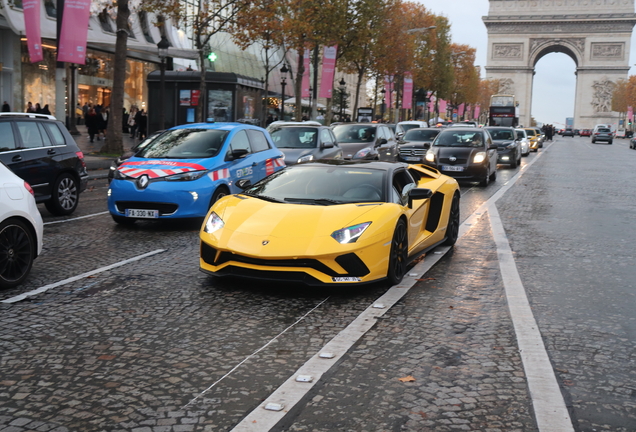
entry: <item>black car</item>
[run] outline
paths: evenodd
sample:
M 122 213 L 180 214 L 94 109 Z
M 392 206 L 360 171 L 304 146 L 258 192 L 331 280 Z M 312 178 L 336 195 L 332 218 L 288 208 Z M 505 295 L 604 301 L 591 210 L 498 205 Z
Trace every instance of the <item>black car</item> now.
M 394 133 L 391 128 L 385 124 L 377 123 L 345 123 L 333 126 L 333 131 L 339 144 L 343 151 L 343 158 L 349 160 L 354 159 L 392 161 L 397 161 L 397 142 Z
M 397 161 L 411 163 L 423 163 L 425 155 L 431 144 L 440 131 L 440 128 L 416 128 L 407 130 L 403 137 L 398 142 L 398 148 L 399 152 Z
M 425 164 L 436 168 L 446 175 L 453 177 L 459 181 L 479 182 L 481 186 L 487 186 L 490 180 L 496 180 L 497 174 L 497 146 L 493 142 L 488 131 L 480 128 L 455 128 L 442 129 L 440 133 L 436 138 L 425 156 Z
M 304 124 L 283 124 L 273 126 L 268 129 L 273 140 L 277 148 L 283 152 L 285 156 L 285 165 L 291 165 L 323 159 L 343 159 L 343 153 L 331 128 L 327 126 Z
M 58 121 L 51 115 L 28 113 L 6 113 L 0 113 L 0 158 L 12 171 L 31 185 L 34 191 L 36 202 L 45 204 L 48 211 L 55 215 L 67 215 L 73 213 L 77 207 L 80 193 L 85 190 L 88 182 L 88 176 L 83 154 L 62 122 Z
M 497 146 L 498 163 L 508 165 L 514 169 L 521 163 L 521 157 L 520 138 L 514 128 L 510 127 L 486 127 L 485 129 L 489 132 L 493 141 Z
M 566 128 L 563 132 L 562 136 L 565 137 L 567 136 L 574 137 L 575 134 L 573 129 L 569 128 Z

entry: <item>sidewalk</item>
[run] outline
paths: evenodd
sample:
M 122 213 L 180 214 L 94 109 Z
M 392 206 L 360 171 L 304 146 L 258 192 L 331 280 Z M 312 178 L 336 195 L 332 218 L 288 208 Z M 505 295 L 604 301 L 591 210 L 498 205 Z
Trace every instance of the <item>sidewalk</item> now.
M 84 158 L 89 174 L 89 179 L 93 179 L 106 178 L 108 174 L 108 170 L 115 156 L 103 156 L 98 154 L 105 143 L 103 138 L 99 140 L 95 139 L 91 144 L 86 125 L 78 125 L 77 128 L 81 135 L 74 135 L 73 137 L 79 148 L 84 154 Z M 130 150 L 140 140 L 131 138 L 127 132 L 122 134 L 124 151 Z

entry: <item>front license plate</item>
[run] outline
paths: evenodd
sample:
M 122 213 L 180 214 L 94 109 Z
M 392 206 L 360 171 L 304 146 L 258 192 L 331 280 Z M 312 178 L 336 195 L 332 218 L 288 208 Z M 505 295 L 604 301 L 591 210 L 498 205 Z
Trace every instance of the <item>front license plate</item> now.
M 410 156 L 408 157 L 404 157 L 404 160 L 409 161 L 420 161 L 420 158 L 418 157 Z
M 361 280 L 360 278 L 356 277 L 333 277 L 332 280 L 334 282 L 360 282 Z
M 458 166 L 443 166 L 441 167 L 443 171 L 451 171 L 460 172 L 464 170 L 464 167 Z
M 126 209 L 125 214 L 126 217 L 143 218 L 151 218 L 149 219 L 158 218 L 159 216 L 159 212 L 158 210 L 136 209 Z

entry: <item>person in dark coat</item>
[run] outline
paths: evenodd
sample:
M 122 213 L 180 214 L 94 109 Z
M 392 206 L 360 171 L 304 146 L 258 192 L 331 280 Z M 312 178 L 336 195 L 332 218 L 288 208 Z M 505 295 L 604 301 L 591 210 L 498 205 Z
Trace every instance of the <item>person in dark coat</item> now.
M 3 105 L 2 106 L 2 112 L 10 112 L 10 107 L 7 101 L 4 101 Z
M 41 113 L 44 114 L 51 115 L 51 110 L 50 112 L 49 106 L 48 104 L 44 104 L 46 105 L 41 109 Z
M 98 134 L 99 118 L 94 109 L 90 108 L 87 115 L 85 119 L 85 124 L 88 130 L 89 135 L 91 144 L 92 142 L 93 144 L 95 135 Z M 99 136 L 98 139 L 99 141 Z
M 40 104 L 38 103 L 36 103 L 35 106 L 35 113 L 42 113 L 42 109 Z
M 145 139 L 147 135 L 147 116 L 146 111 L 142 109 L 139 113 L 140 113 L 139 122 L 139 127 L 138 131 L 139 139 Z
M 104 138 L 105 138 L 109 115 L 108 108 L 106 108 L 102 107 L 100 111 L 101 112 L 97 114 L 98 122 L 98 133 L 97 140 L 100 140 L 100 134 L 103 134 Z

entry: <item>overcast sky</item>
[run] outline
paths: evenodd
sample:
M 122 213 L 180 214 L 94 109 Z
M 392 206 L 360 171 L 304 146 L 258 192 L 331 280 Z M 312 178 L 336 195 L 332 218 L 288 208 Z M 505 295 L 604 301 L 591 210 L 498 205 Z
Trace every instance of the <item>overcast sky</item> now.
M 565 54 L 553 53 L 545 56 L 537 64 L 534 77 L 532 114 L 538 122 L 559 125 L 565 124 L 565 117 L 573 117 L 575 92 L 575 62 Z M 451 24 L 452 38 L 455 43 L 470 45 L 477 49 L 476 64 L 482 67 L 482 77 L 485 78 L 484 66 L 486 65 L 487 47 L 488 38 L 486 29 L 481 17 L 488 15 L 489 5 L 488 0 L 418 0 L 434 13 L 448 17 Z M 631 44 L 630 63 L 632 69 L 630 75 L 636 73 L 632 63 L 636 57 L 636 41 L 633 35 Z

